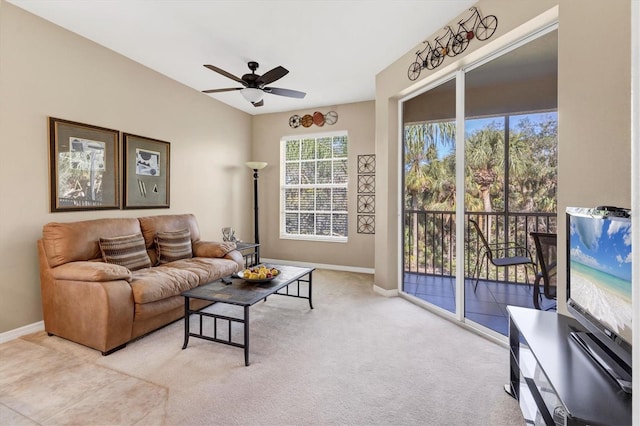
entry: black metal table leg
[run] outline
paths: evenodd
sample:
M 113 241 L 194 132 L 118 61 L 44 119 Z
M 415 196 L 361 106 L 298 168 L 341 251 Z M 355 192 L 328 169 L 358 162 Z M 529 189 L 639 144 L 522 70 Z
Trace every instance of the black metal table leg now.
M 245 362 L 245 366 L 249 366 L 249 310 L 250 306 L 245 306 L 244 309 L 244 348 Z
M 312 300 L 312 275 L 313 271 L 309 273 L 308 290 L 309 294 L 309 301 L 310 309 L 313 309 Z
M 185 316 L 184 320 L 185 326 L 185 330 L 184 343 L 182 348 L 183 350 L 187 347 L 189 338 L 189 332 L 190 328 L 189 321 L 189 297 L 184 297 L 185 301 Z

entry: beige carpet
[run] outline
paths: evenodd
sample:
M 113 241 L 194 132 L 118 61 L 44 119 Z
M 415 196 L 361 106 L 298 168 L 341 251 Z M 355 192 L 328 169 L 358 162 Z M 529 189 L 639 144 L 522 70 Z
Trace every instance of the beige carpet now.
M 453 425 L 524 425 L 517 403 L 501 389 L 508 380 L 508 350 L 471 333 L 400 298 L 383 298 L 372 291 L 372 275 L 319 270 L 314 273 L 314 310 L 310 310 L 306 300 L 273 296 L 251 308 L 251 366 L 245 367 L 242 349 L 192 338 L 187 349 L 181 350 L 183 339 L 183 322 L 177 322 L 132 343 L 122 350 L 105 357 L 95 351 L 41 332 L 0 345 L 0 424 L 163 425 Z M 218 305 L 207 309 L 231 313 L 238 308 Z M 241 340 L 241 329 L 232 332 Z

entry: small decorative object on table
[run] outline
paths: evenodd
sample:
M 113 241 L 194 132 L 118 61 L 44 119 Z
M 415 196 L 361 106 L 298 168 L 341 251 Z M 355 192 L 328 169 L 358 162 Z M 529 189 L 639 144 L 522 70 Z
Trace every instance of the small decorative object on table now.
M 236 242 L 238 241 L 236 237 L 235 236 L 235 230 L 231 227 L 223 227 L 222 230 L 223 237 L 223 241 Z

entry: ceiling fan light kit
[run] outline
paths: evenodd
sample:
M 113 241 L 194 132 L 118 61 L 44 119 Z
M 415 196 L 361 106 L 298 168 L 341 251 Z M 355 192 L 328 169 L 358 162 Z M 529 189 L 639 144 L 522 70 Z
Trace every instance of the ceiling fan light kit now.
M 252 103 L 259 102 L 263 97 L 263 91 L 259 89 L 255 88 L 245 88 L 240 90 L 240 92 L 244 98 L 248 101 Z
M 252 73 L 245 74 L 240 78 L 224 70 L 212 65 L 204 64 L 205 67 L 239 83 L 245 87 L 240 87 L 216 89 L 204 90 L 203 93 L 216 93 L 232 91 L 239 91 L 246 100 L 252 103 L 256 107 L 264 106 L 263 96 L 265 93 L 294 98 L 304 98 L 306 93 L 294 90 L 272 87 L 264 87 L 267 85 L 285 76 L 289 71 L 281 66 L 276 67 L 262 75 L 259 75 L 255 73 L 259 66 L 257 62 L 252 61 L 247 64 Z

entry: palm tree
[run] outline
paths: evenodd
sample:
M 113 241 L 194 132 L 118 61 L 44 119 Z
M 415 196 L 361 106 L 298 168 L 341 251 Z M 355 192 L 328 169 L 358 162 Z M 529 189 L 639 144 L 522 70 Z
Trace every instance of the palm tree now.
M 492 192 L 497 193 L 496 196 L 501 196 L 500 185 L 504 180 L 504 132 L 497 129 L 494 123 L 473 133 L 466 140 L 465 154 L 466 166 L 466 171 L 465 175 L 471 177 L 472 180 L 479 192 L 479 199 L 482 201 L 483 211 L 488 212 L 493 212 Z
M 404 168 L 405 172 L 405 208 L 412 210 L 432 210 L 439 206 L 443 197 L 451 197 L 451 193 L 455 194 L 450 183 L 451 179 L 446 176 L 446 169 L 439 158 L 439 150 L 450 147 L 455 145 L 455 124 L 451 122 L 439 122 L 437 123 L 422 123 L 405 126 Z M 425 230 L 426 222 L 420 226 L 417 219 L 413 223 L 404 225 L 411 227 L 410 240 L 413 258 L 416 259 L 420 250 L 418 242 L 425 240 L 419 236 Z M 455 166 L 452 175 L 455 183 Z

